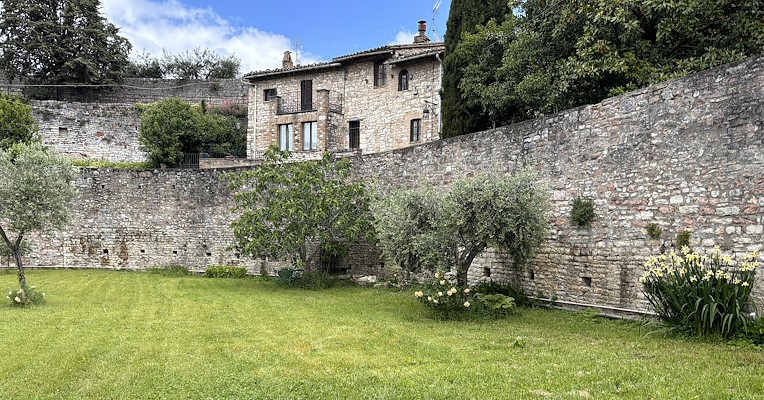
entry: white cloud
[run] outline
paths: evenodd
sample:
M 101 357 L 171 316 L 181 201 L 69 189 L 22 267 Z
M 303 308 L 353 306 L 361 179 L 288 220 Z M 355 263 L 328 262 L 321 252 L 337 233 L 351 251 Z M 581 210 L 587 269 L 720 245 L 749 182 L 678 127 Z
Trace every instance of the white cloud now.
M 413 32 L 404 30 L 400 30 L 396 35 L 395 39 L 389 42 L 388 45 L 405 44 L 409 44 L 413 43 L 415 36 L 418 36 L 418 32 Z
M 255 27 L 238 27 L 233 25 L 210 8 L 198 8 L 185 5 L 175 0 L 102 0 L 102 10 L 106 18 L 120 28 L 121 35 L 127 38 L 133 45 L 133 55 L 145 51 L 155 56 L 161 56 L 163 50 L 176 54 L 199 47 L 213 50 L 224 57 L 233 54 L 242 61 L 241 72 L 246 73 L 252 71 L 273 68 L 280 68 L 283 52 L 291 47 L 291 39 L 279 34 L 261 31 Z M 319 61 L 309 53 L 300 53 L 300 63 L 305 64 Z

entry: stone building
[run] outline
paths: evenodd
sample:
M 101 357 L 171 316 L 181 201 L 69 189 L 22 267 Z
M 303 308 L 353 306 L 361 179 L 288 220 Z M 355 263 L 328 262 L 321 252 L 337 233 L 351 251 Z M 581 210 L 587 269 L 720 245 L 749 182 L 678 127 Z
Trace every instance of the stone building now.
M 412 44 L 389 45 L 334 58 L 330 61 L 307 65 L 294 65 L 289 51 L 285 52 L 281 69 L 252 72 L 243 77 L 250 84 L 248 100 L 248 158 L 257 158 L 270 146 L 274 144 L 292 151 L 295 158 L 302 159 L 318 158 L 323 151 L 361 153 L 366 154 L 398 149 L 439 139 L 440 113 L 441 62 L 444 50 L 443 42 L 431 42 L 426 35 L 426 22 L 419 21 L 419 33 Z

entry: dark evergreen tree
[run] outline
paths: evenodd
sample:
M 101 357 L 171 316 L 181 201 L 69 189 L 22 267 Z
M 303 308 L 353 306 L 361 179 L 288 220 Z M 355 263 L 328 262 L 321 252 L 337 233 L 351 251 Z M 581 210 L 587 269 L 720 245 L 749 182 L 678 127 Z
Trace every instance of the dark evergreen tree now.
M 34 83 L 57 84 L 99 84 L 119 82 L 128 64 L 127 56 L 131 48 L 130 43 L 118 34 L 119 29 L 102 17 L 99 10 L 100 0 L 3 0 L 0 24 L 1 49 L 0 64 L 8 78 L 23 78 Z
M 484 129 L 490 127 L 490 121 L 481 110 L 470 106 L 463 100 L 459 87 L 463 68 L 467 65 L 469 60 L 460 58 L 455 52 L 464 32 L 473 33 L 479 25 L 483 25 L 492 19 L 501 24 L 514 3 L 506 0 L 454 0 L 451 4 L 444 41 L 446 54 L 444 59 L 443 68 L 442 97 L 441 95 L 443 126 L 441 136 L 444 138 L 456 136 Z

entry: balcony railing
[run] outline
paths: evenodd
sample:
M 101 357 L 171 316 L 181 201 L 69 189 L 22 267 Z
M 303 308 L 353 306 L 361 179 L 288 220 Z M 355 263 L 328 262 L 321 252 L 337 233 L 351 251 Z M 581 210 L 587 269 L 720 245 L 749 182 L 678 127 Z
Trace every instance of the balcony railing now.
M 283 93 L 279 95 L 279 101 L 277 111 L 278 114 L 285 114 L 315 111 L 318 109 L 318 103 L 319 99 L 316 91 L 312 91 L 310 96 L 305 96 L 300 92 Z M 342 93 L 334 91 L 329 91 L 329 111 L 334 112 L 341 113 L 343 108 L 343 98 Z

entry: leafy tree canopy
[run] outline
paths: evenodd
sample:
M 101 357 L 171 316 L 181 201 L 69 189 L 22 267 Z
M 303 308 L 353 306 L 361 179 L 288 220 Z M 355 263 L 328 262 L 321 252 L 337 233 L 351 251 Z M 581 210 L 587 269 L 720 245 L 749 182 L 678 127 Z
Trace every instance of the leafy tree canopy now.
M 119 29 L 100 16 L 100 0 L 61 0 L 39 1 L 4 0 L 2 4 L 2 17 L 0 21 L 0 51 L 0 66 L 10 79 L 19 77 L 34 83 L 55 84 L 102 84 L 119 82 L 127 65 L 127 56 L 131 48 L 130 43 L 118 34 Z
M 235 247 L 242 253 L 257 258 L 290 259 L 296 264 L 311 268 L 322 254 L 337 258 L 346 254 L 351 244 L 375 238 L 369 206 L 370 199 L 363 181 L 348 181 L 350 163 L 345 159 L 334 160 L 332 153 L 325 153 L 320 161 L 288 162 L 289 152 L 281 152 L 274 145 L 266 151 L 263 162 L 259 167 L 237 174 L 230 175 L 230 187 L 236 191 L 234 212 L 241 214 L 232 224 L 236 241 Z
M 470 61 L 461 67 L 459 86 L 462 101 L 469 107 L 487 115 L 493 125 L 502 125 L 586 104 L 598 102 L 607 97 L 754 55 L 764 53 L 764 1 L 684 0 L 657 1 L 653 0 L 566 0 L 562 1 L 526 0 L 502 22 L 488 22 L 474 31 L 464 33 L 453 53 L 454 58 Z
M 0 237 L 15 259 L 21 288 L 27 291 L 26 281 L 21 256 L 25 249 L 23 239 L 30 232 L 48 232 L 62 228 L 68 223 L 70 203 L 76 193 L 76 188 L 73 183 L 75 178 L 75 170 L 68 159 L 59 156 L 53 151 L 45 148 L 39 143 L 33 142 L 29 144 L 18 143 L 11 147 L 0 151 Z
M 0 149 L 7 149 L 16 143 L 29 142 L 33 139 L 34 134 L 37 130 L 37 125 L 31 113 L 30 107 L 26 104 L 25 100 L 19 97 L 0 93 Z
M 146 53 L 139 54 L 136 59 L 131 61 L 127 76 L 147 78 L 174 78 L 190 80 L 227 79 L 237 78 L 242 63 L 236 56 L 232 55 L 224 58 L 215 52 L 208 49 L 196 48 L 194 50 L 177 54 L 173 54 L 165 51 L 161 58 L 155 58 Z
M 517 266 L 521 266 L 529 260 L 546 237 L 548 226 L 546 216 L 548 194 L 545 189 L 537 184 L 534 174 L 527 169 L 509 178 L 492 178 L 481 176 L 457 181 L 445 192 L 426 187 L 410 190 L 395 191 L 386 197 L 375 201 L 372 206 L 377 233 L 386 258 L 408 271 L 431 270 L 456 270 L 458 285 L 466 285 L 468 271 L 475 257 L 489 247 L 495 247 L 511 256 Z

